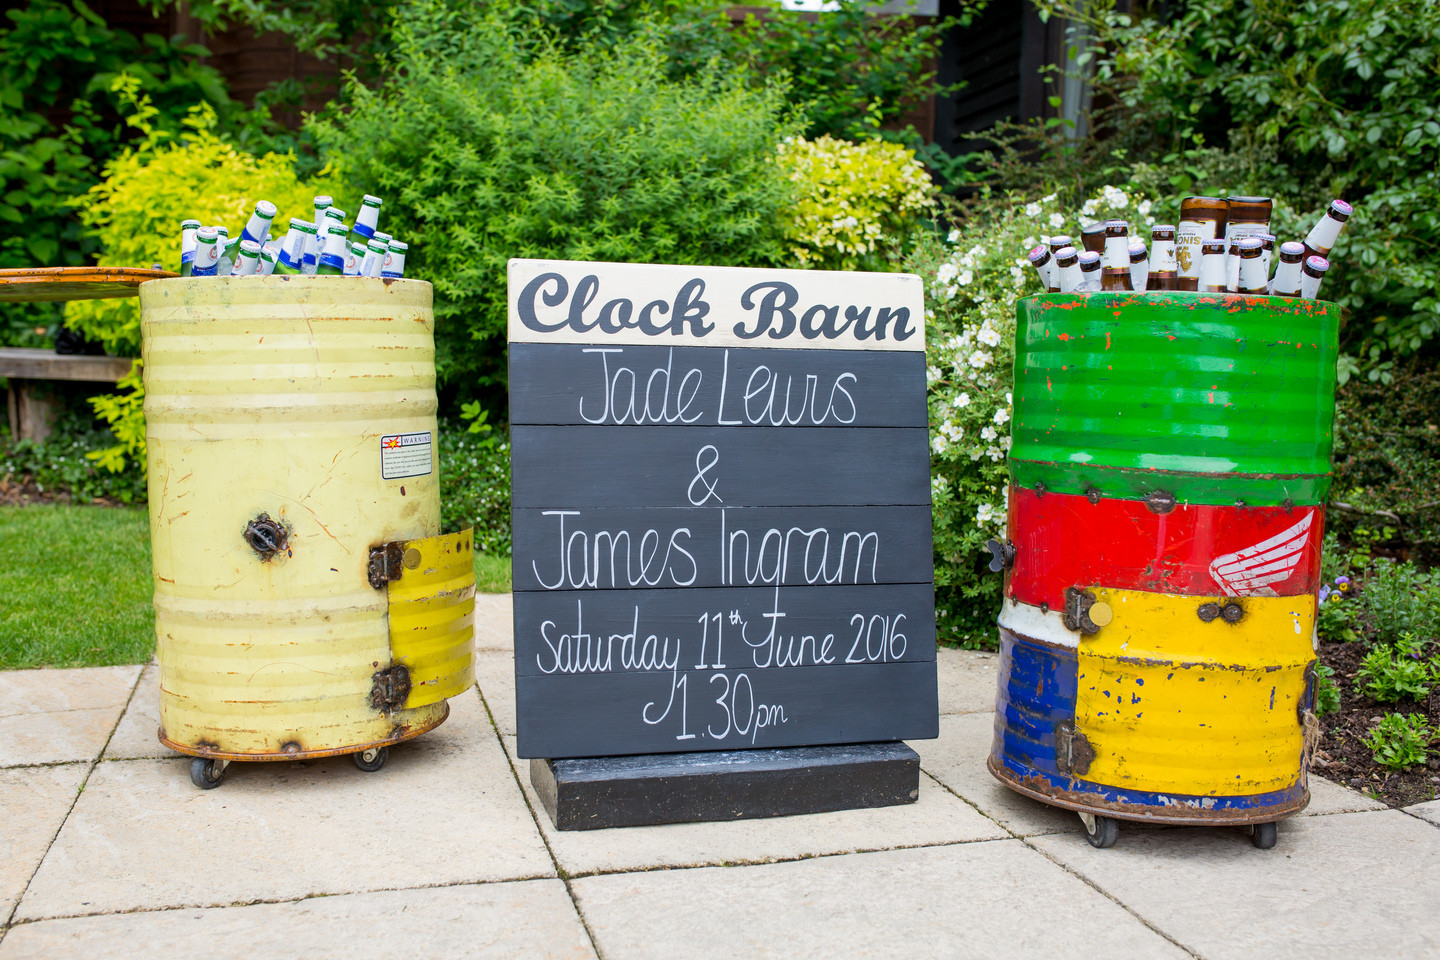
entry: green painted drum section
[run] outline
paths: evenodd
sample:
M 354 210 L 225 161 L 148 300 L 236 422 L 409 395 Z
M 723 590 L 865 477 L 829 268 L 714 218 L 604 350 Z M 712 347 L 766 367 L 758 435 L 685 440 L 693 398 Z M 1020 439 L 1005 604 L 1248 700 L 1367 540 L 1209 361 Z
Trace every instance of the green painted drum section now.
M 1223 294 L 1047 294 L 1018 301 L 1011 461 L 1017 483 L 1076 494 L 1096 487 L 1104 496 L 1141 497 L 1155 489 L 1173 494 L 1181 503 L 1319 504 L 1328 490 L 1340 306 L 1322 301 Z

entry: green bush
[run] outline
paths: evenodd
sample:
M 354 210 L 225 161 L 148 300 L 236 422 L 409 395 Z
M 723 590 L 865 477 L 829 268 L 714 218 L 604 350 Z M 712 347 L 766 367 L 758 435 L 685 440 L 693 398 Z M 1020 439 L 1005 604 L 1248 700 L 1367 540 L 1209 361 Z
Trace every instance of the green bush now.
M 1315 664 L 1316 684 L 1315 713 L 1319 716 L 1325 716 L 1338 713 L 1341 705 L 1339 688 L 1334 679 L 1334 669 L 1322 663 Z
M 508 440 L 496 432 L 470 432 L 463 423 L 442 418 L 439 430 L 442 525 L 447 532 L 466 524 L 473 525 L 475 551 L 507 558 L 511 553 L 510 446 Z
M 793 131 L 781 87 L 751 87 L 736 73 L 709 68 L 680 83 L 667 80 L 664 52 L 645 34 L 604 49 L 603 56 L 573 55 L 526 40 L 514 23 L 493 12 L 466 20 L 435 5 L 418 7 L 397 32 L 397 52 L 387 85 L 377 90 L 351 86 L 352 110 L 315 123 L 315 132 L 350 183 L 385 197 L 381 225 L 412 244 L 407 272 L 436 284 L 437 362 L 442 379 L 463 396 L 488 387 L 492 400 L 505 379 L 506 263 L 512 257 L 747 265 L 776 264 L 786 257 L 780 222 L 792 191 L 774 157 L 774 146 Z
M 1370 747 L 1375 763 L 1393 770 L 1404 769 L 1426 763 L 1428 756 L 1428 749 L 1436 735 L 1422 714 L 1409 714 L 1387 713 L 1365 738 L 1366 747 Z
M 1398 563 L 1386 557 L 1375 561 L 1364 581 L 1359 596 L 1359 602 L 1370 623 L 1377 642 L 1388 645 L 1398 644 L 1407 634 L 1422 642 L 1440 639 L 1440 571 L 1423 572 L 1412 562 Z
M 1424 644 L 1414 640 L 1408 633 L 1395 647 L 1377 643 L 1364 658 L 1355 677 L 1369 697 L 1377 702 L 1392 703 L 1404 699 L 1424 701 L 1429 695 L 1434 665 L 1424 659 Z
M 1023 255 L 1038 242 L 1039 232 L 1077 234 L 1080 223 L 1120 215 L 1146 227 L 1154 223 L 1149 199 L 1106 185 L 1076 209 L 1062 207 L 1055 193 L 1026 204 L 1023 197 L 982 195 L 948 237 L 922 237 L 902 267 L 923 277 L 926 298 L 928 403 L 930 416 L 938 636 L 942 641 L 980 647 L 994 644 L 994 620 L 1000 606 L 1002 579 L 987 570 L 986 539 L 1002 536 L 1006 525 L 1007 452 L 1010 446 L 1015 300 L 1041 291 L 1039 279 Z
M 113 445 L 114 437 L 95 425 L 91 418 L 67 413 L 61 415 L 51 436 L 42 442 L 28 440 L 13 441 L 8 435 L 0 439 L 0 479 L 16 484 L 33 483 L 40 492 L 68 494 L 73 500 L 82 503 L 97 501 L 136 503 L 146 500 L 146 478 L 143 466 L 133 465 L 119 473 L 100 468 L 90 454 Z
M 1100 124 L 1127 161 L 1148 160 L 1170 169 L 1177 192 L 1212 186 L 1195 180 L 1186 169 L 1197 147 L 1218 146 L 1232 152 L 1249 192 L 1285 197 L 1296 210 L 1316 215 L 1332 197 L 1343 197 L 1357 206 L 1325 286 L 1324 297 L 1342 303 L 1350 314 L 1346 342 L 1360 364 L 1377 373 L 1383 350 L 1411 353 L 1440 334 L 1440 302 L 1434 284 L 1440 253 L 1432 238 L 1440 234 L 1440 106 L 1436 100 L 1435 65 L 1440 58 L 1440 5 L 1402 0 L 1356 0 L 1287 4 L 1253 0 L 1224 0 L 1186 4 L 1166 22 L 1114 13 L 1114 0 L 1086 4 L 1036 0 L 1042 11 L 1081 19 L 1093 28 L 1094 47 L 1081 56 L 1095 59 L 1098 92 L 1117 106 Z

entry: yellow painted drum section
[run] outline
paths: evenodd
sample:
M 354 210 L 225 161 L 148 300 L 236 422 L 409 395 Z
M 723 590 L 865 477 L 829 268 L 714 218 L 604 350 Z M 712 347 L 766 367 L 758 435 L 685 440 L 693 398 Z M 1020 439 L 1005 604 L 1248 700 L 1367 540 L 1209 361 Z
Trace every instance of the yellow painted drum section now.
M 466 527 L 458 533 L 427 538 L 407 544 L 402 557 L 403 574 L 388 586 L 389 629 L 394 661 L 408 666 L 412 688 L 405 707 L 412 708 L 438 702 L 458 694 L 473 683 L 473 647 L 475 588 L 472 528 Z
M 1304 727 L 1299 713 L 1306 691 L 1306 668 L 1313 660 L 1314 596 L 1214 598 L 1095 588 L 1096 599 L 1110 606 L 1112 621 L 1079 643 L 1075 726 L 1088 740 L 1096 755 L 1082 779 L 1129 790 L 1211 796 L 1248 796 L 1290 787 L 1303 769 Z M 1201 604 L 1239 604 L 1244 614 L 1235 624 L 1218 617 L 1204 623 L 1196 613 Z
M 469 636 L 462 655 L 434 661 L 428 682 L 414 689 L 405 707 L 387 715 L 370 703 L 374 674 L 393 663 L 387 595 L 367 580 L 371 547 L 440 534 L 431 285 L 420 281 L 324 277 L 161 279 L 141 285 L 149 496 L 160 682 L 161 739 L 184 752 L 270 759 L 320 754 L 404 739 L 440 723 L 447 711 L 444 697 L 470 683 Z M 431 437 L 429 472 L 392 479 L 382 478 L 382 437 L 425 434 Z M 250 522 L 264 513 L 288 529 L 288 547 L 266 561 L 241 536 Z

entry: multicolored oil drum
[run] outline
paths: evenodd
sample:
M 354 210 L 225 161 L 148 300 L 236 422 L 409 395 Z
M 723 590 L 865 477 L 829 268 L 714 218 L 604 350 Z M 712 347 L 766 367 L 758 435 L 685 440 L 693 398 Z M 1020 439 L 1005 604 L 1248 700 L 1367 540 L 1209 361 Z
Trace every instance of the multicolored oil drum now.
M 1256 825 L 1257 846 L 1274 844 L 1275 822 L 1307 805 L 1307 743 L 1313 743 L 1314 635 L 1325 497 L 1328 491 L 1340 307 L 1326 302 L 1229 294 L 1129 293 L 1035 296 L 1018 302 L 1008 541 L 998 551 L 1008 568 L 998 629 L 1002 652 L 991 772 L 1013 790 L 1080 813 L 1096 846 L 1114 843 L 1116 821 Z

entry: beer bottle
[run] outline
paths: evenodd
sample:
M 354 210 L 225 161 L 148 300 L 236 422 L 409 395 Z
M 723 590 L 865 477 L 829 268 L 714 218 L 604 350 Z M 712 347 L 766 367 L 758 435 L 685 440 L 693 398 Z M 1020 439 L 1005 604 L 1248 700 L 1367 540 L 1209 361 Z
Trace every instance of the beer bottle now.
M 1071 239 L 1068 235 L 1055 235 L 1049 237 L 1046 242 L 1053 258 L 1062 249 L 1072 246 Z
M 392 235 L 378 231 L 376 231 L 373 235 L 371 239 L 377 240 L 384 244 L 388 247 L 389 242 L 393 239 Z
M 1104 222 L 1104 252 L 1101 279 L 1101 289 L 1105 291 L 1132 291 L 1128 230 L 1128 222 L 1121 220 L 1109 220 Z
M 388 250 L 387 245 L 371 238 L 366 245 L 366 251 L 360 269 L 360 276 L 367 277 L 379 277 L 384 258 Z
M 261 245 L 257 242 L 248 239 L 239 241 L 239 255 L 232 276 L 251 276 L 256 274 L 258 268 L 261 250 Z
M 343 274 L 347 276 L 360 276 L 360 269 L 363 262 L 366 250 L 365 245 L 360 243 L 350 242 L 347 246 L 347 253 Z
M 1330 265 L 1325 258 L 1318 256 L 1308 256 L 1303 263 L 1301 273 L 1301 280 L 1300 297 L 1310 299 L 1317 299 L 1319 287 Z
M 1351 205 L 1340 199 L 1336 199 L 1331 202 L 1325 214 L 1307 236 L 1304 242 L 1306 259 L 1312 256 L 1327 258 L 1336 241 L 1341 230 L 1353 212 Z
M 1283 297 L 1296 297 L 1300 296 L 1302 263 L 1305 258 L 1305 247 L 1301 242 L 1289 241 L 1280 246 L 1279 259 L 1274 278 L 1269 287 L 1271 295 Z
M 1131 289 L 1137 291 L 1146 291 L 1149 271 L 1149 254 L 1144 244 L 1137 239 L 1131 242 L 1128 248 Z
M 1041 244 L 1033 248 L 1026 257 L 1038 274 L 1046 292 L 1059 292 L 1058 284 L 1052 286 L 1051 275 L 1052 257 L 1047 245 Z
M 385 278 L 404 278 L 405 261 L 408 251 L 408 244 L 392 239 L 388 245 L 388 253 L 382 266 L 381 276 Z M 1058 285 L 1051 290 L 1048 286 L 1049 292 L 1058 292 Z
M 196 232 L 196 242 L 197 246 L 192 267 L 192 277 L 217 277 L 220 254 L 218 247 L 218 233 L 214 226 L 200 226 Z
M 1267 292 L 1268 278 L 1263 260 L 1263 242 L 1257 237 L 1248 237 L 1237 241 L 1239 269 L 1237 289 L 1238 294 L 1263 295 Z
M 228 235 L 228 228 L 216 225 L 218 258 L 216 276 L 229 276 L 233 269 L 233 258 L 232 249 L 233 244 Z
M 1104 221 L 1099 221 L 1082 228 L 1082 245 L 1084 251 L 1103 253 L 1106 238 Z
M 313 200 L 313 223 L 318 233 L 324 224 L 329 211 L 333 206 L 333 198 L 328 195 L 316 195 Z
M 1079 252 L 1072 246 L 1067 246 L 1054 253 L 1054 259 L 1058 281 L 1059 292 L 1064 293 L 1074 292 L 1081 282 L 1081 273 L 1078 263 Z
M 181 230 L 182 234 L 181 239 L 180 275 L 183 277 L 191 275 L 196 251 L 196 232 L 201 225 L 200 221 L 192 219 L 182 221 Z
M 1146 289 L 1150 291 L 1170 291 L 1177 290 L 1176 249 L 1177 251 L 1176 228 L 1172 225 L 1158 225 L 1152 228 L 1152 239 L 1151 254 Z
M 321 240 L 319 231 L 315 225 L 304 221 L 300 221 L 298 227 L 304 234 L 304 238 L 302 250 L 302 273 L 306 275 L 314 275 L 317 271 Z M 328 223 L 328 219 L 321 215 L 322 224 Z
M 1238 291 L 1239 275 L 1239 245 L 1240 237 L 1229 238 L 1225 243 L 1226 249 L 1225 267 L 1226 271 L 1226 290 L 1232 292 Z
M 1093 292 L 1102 290 L 1102 260 L 1101 255 L 1089 250 L 1079 255 L 1078 262 L 1080 273 L 1080 280 L 1073 292 Z
M 1204 240 L 1222 238 L 1225 232 L 1228 207 L 1225 200 L 1213 197 L 1193 196 L 1182 199 L 1180 219 L 1177 229 L 1175 257 L 1177 268 L 1177 280 L 1175 289 L 1185 291 L 1197 291 L 1203 253 L 1201 246 Z
M 276 211 L 274 204 L 268 201 L 262 200 L 257 202 L 255 209 L 242 231 L 241 239 L 263 244 L 268 237 Z
M 348 246 L 345 238 L 348 232 L 344 223 L 332 224 L 332 229 L 327 230 L 323 249 L 319 256 L 317 266 L 317 275 L 340 276 L 344 274 L 345 262 L 348 251 Z
M 313 231 L 313 226 L 298 218 L 291 218 L 290 228 L 280 249 L 276 256 L 276 264 L 274 273 L 278 275 L 299 274 L 303 272 L 303 257 L 307 234 L 306 229 Z
M 367 242 L 372 238 L 375 232 L 378 219 L 379 210 L 383 202 L 380 198 L 370 195 L 364 195 L 362 199 L 362 205 L 355 222 L 353 232 Z
M 276 271 L 276 256 L 275 252 L 267 248 L 261 248 L 256 276 L 270 276 Z
M 1225 278 L 1226 258 L 1226 241 L 1221 238 L 1203 240 L 1200 245 L 1201 255 L 1200 272 L 1196 281 L 1199 292 L 1225 292 L 1226 288 Z
M 1227 198 L 1227 220 L 1225 236 L 1227 240 L 1236 240 L 1268 233 L 1273 204 L 1269 197 L 1232 196 Z M 1238 249 L 1227 252 L 1227 281 L 1238 285 Z
M 1055 259 L 1055 255 L 1062 249 L 1071 245 L 1070 237 L 1066 235 L 1054 235 L 1047 238 L 1043 236 L 1040 241 L 1046 245 L 1052 257 L 1047 265 L 1047 287 L 1059 288 L 1059 273 L 1060 269 Z

